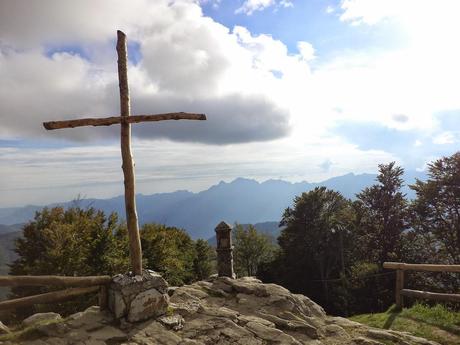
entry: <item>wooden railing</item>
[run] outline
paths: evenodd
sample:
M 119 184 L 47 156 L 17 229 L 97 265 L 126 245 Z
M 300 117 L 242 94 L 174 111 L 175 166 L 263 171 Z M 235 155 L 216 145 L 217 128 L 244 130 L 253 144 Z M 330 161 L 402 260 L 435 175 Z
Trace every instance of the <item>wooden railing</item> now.
M 409 297 L 442 301 L 460 302 L 460 294 L 456 294 L 438 293 L 408 289 L 404 289 L 404 272 L 410 270 L 415 271 L 438 272 L 460 272 L 460 265 L 446 265 L 424 264 L 412 264 L 392 262 L 385 262 L 383 265 L 384 268 L 397 270 L 396 273 L 396 290 L 395 288 L 396 305 L 397 309 L 401 309 L 403 305 L 403 296 Z
M 0 276 L 0 287 L 35 286 L 43 286 L 66 287 L 67 289 L 14 299 L 4 301 L 0 301 L 0 311 L 30 306 L 37 304 L 45 304 L 65 301 L 81 295 L 98 292 L 99 296 L 99 304 L 102 309 L 107 308 L 107 286 L 111 281 L 111 276 L 105 276 L 70 277 L 66 276 Z

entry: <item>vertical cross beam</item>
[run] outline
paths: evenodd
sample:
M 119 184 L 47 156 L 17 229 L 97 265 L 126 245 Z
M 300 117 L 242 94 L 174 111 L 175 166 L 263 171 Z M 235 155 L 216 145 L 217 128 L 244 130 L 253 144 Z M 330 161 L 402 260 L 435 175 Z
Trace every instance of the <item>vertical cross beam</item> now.
M 120 95 L 121 125 L 121 144 L 122 168 L 124 176 L 125 198 L 126 217 L 130 247 L 130 253 L 131 265 L 134 275 L 142 275 L 142 255 L 135 197 L 135 181 L 134 166 L 131 149 L 131 126 L 129 122 L 124 120 L 130 116 L 130 103 L 127 70 L 127 52 L 126 35 L 122 32 L 117 30 L 117 44 L 116 48 L 118 57 L 118 70 Z

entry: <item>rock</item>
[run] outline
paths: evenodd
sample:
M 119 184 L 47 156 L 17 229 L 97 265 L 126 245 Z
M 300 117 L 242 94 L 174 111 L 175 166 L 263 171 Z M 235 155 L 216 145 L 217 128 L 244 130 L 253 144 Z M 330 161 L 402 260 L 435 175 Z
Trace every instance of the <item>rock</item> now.
M 327 316 L 322 308 L 305 296 L 293 294 L 283 287 L 272 284 L 264 284 L 253 278 L 244 278 L 235 280 L 227 278 L 216 278 L 176 288 L 168 304 L 169 296 L 153 287 L 141 292 L 131 286 L 129 291 L 136 291 L 136 295 L 129 301 L 131 297 L 117 290 L 125 302 L 128 314 L 118 319 L 96 307 L 92 307 L 83 312 L 75 314 L 60 322 L 39 325 L 41 335 L 28 344 L 33 345 L 53 344 L 58 345 L 72 345 L 76 344 L 89 345 L 149 345 L 153 344 L 202 345 L 280 345 L 284 344 L 307 345 L 380 345 L 384 344 L 403 345 L 440 345 L 421 338 L 417 338 L 406 332 L 376 329 L 343 318 Z M 139 283 L 142 277 L 129 277 Z M 3 345 L 17 345 L 12 343 Z
M 167 294 L 162 294 L 154 288 L 143 292 L 137 295 L 131 303 L 127 319 L 130 322 L 136 322 L 159 316 L 163 315 L 166 311 L 168 306 L 169 298 Z
M 90 333 L 90 337 L 92 340 L 115 343 L 127 340 L 127 334 L 116 328 L 111 326 L 106 326 L 94 332 Z
M 362 337 L 360 337 L 352 339 L 352 344 L 355 345 L 385 345 L 382 343 L 377 341 Z
M 81 329 L 87 331 L 93 331 L 102 328 L 106 325 L 111 324 L 114 320 L 112 315 L 105 311 L 101 311 L 99 307 L 93 306 L 82 312 L 77 313 L 69 316 L 67 320 L 66 325 L 74 329 Z
M 135 276 L 127 274 L 123 275 L 120 274 L 113 277 L 112 282 L 109 287 L 108 294 L 108 303 L 109 309 L 114 315 L 116 319 L 127 317 L 128 321 L 133 322 L 144 320 L 151 317 L 162 315 L 166 309 L 169 298 L 168 295 L 168 283 L 162 278 L 160 274 L 150 270 L 144 270 L 141 276 Z
M 11 333 L 10 332 L 9 328 L 0 321 L 0 335 L 5 334 Z
M 283 344 L 290 344 L 301 345 L 301 343 L 291 336 L 275 328 L 269 327 L 256 322 L 247 322 L 246 327 L 258 337 L 264 340 L 268 341 L 272 341 L 279 342 Z
M 23 326 L 28 327 L 32 325 L 42 323 L 62 320 L 62 318 L 60 314 L 59 314 L 51 312 L 47 313 L 38 313 L 31 316 L 22 321 Z
M 184 324 L 184 318 L 180 315 L 174 315 L 170 316 L 164 316 L 158 319 L 163 325 L 169 329 L 174 329 L 172 330 L 177 331 L 183 328 Z
M 381 340 L 386 341 L 398 342 L 400 338 L 394 334 L 388 331 L 376 329 L 369 329 L 366 334 L 369 338 Z

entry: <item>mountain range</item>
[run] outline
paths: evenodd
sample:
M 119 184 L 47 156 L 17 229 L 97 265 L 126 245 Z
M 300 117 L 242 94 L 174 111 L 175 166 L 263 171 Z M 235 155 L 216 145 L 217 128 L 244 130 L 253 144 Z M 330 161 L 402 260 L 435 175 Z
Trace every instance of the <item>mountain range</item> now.
M 362 189 L 375 183 L 376 175 L 372 174 L 350 174 L 336 177 L 317 183 L 302 182 L 294 183 L 281 180 L 269 180 L 261 183 L 250 179 L 238 178 L 231 182 L 221 182 L 203 191 L 196 193 L 181 190 L 176 192 L 147 195 L 138 194 L 136 197 L 139 220 L 141 224 L 155 222 L 178 227 L 185 229 L 193 239 L 199 238 L 210 239 L 214 234 L 214 228 L 220 221 L 224 220 L 231 224 L 235 222 L 252 224 L 270 221 L 278 223 L 285 208 L 291 205 L 294 197 L 319 186 L 323 186 L 341 192 L 345 197 L 353 199 Z M 124 196 L 119 196 L 108 199 L 87 199 L 46 205 L 47 207 L 62 206 L 66 208 L 75 205 L 82 207 L 94 207 L 102 210 L 106 213 L 117 212 L 121 218 L 124 214 Z M 23 207 L 5 208 L 0 208 L 0 224 L 9 225 L 28 222 L 33 219 L 35 213 L 45 206 L 28 205 Z M 416 178 L 425 179 L 425 174 L 417 172 L 405 174 L 405 181 L 411 185 Z M 403 190 L 409 197 L 413 197 L 413 193 L 406 185 Z M 8 227 L 0 226 L 0 234 L 7 232 Z

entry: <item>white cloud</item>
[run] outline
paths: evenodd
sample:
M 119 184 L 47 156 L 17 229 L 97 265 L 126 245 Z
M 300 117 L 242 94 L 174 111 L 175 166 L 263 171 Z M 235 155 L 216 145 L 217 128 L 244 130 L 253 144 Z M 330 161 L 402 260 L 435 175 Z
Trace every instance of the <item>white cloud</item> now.
M 169 130 L 153 132 L 178 140 L 223 143 L 272 139 L 284 136 L 289 132 L 289 111 L 270 90 L 262 86 L 279 84 L 279 80 L 267 70 L 273 63 L 269 54 L 261 55 L 259 51 L 278 50 L 278 59 L 288 59 L 286 46 L 268 36 L 253 37 L 248 31 L 243 39 L 239 28 L 234 32 L 202 14 L 200 7 L 192 1 L 137 1 L 130 2 L 99 1 L 94 8 L 93 2 L 83 1 L 64 8 L 61 2 L 50 1 L 46 6 L 39 6 L 37 2 L 11 1 L 2 2 L 0 16 L 0 76 L 3 81 L 0 85 L 0 115 L 3 119 L 0 134 L 4 137 L 20 137 L 25 135 L 33 137 L 64 137 L 80 140 L 89 140 L 119 134 L 116 129 L 102 129 L 96 137 L 90 129 L 45 133 L 40 123 L 47 120 L 66 119 L 85 116 L 105 116 L 118 114 L 118 91 L 113 37 L 117 28 L 124 28 L 130 40 L 139 42 L 142 58 L 138 65 L 129 67 L 129 76 L 132 95 L 132 107 L 134 112 L 183 111 L 207 112 L 209 121 L 198 125 L 188 123 L 189 131 L 181 124 L 158 126 Z M 48 56 L 44 53 L 46 46 L 68 43 L 90 50 L 88 59 L 75 54 L 59 53 Z M 22 10 L 28 5 L 32 11 L 22 17 Z M 258 48 L 249 47 L 246 43 L 251 40 L 257 43 Z M 62 18 L 56 18 L 58 11 L 63 12 Z M 138 131 L 146 137 L 149 131 Z M 100 17 L 106 20 L 102 26 Z
M 283 8 L 293 7 L 292 1 L 286 0 L 246 0 L 234 13 L 243 13 L 248 15 L 252 15 L 255 11 L 262 11 L 269 7 L 273 6 L 277 9 L 282 7 Z
M 453 144 L 459 141 L 459 135 L 460 133 L 456 133 L 451 131 L 446 131 L 442 133 L 433 138 L 433 143 L 437 145 Z
M 460 108 L 457 86 L 460 75 L 460 48 L 454 44 L 460 25 L 456 18 L 458 2 L 446 1 L 443 6 L 430 8 L 431 1 L 418 3 L 412 15 L 408 5 L 397 6 L 395 1 L 371 1 L 379 11 L 359 0 L 343 1 L 341 21 L 356 24 L 359 31 L 365 25 L 391 25 L 398 36 L 404 37 L 404 42 L 390 49 L 336 51 L 328 61 L 315 56 L 315 47 L 308 42 L 298 42 L 298 54 L 289 53 L 285 44 L 267 34 L 255 35 L 243 27 L 228 28 L 203 15 L 197 1 L 82 1 L 64 4 L 60 1 L 8 1 L 0 1 L 0 139 L 68 138 L 83 141 L 118 138 L 118 128 L 93 128 L 46 132 L 41 126 L 41 121 L 86 116 L 116 115 L 119 111 L 114 39 L 116 28 L 125 30 L 130 41 L 138 42 L 142 56 L 138 64 L 128 66 L 133 112 L 194 111 L 207 113 L 209 122 L 148 124 L 135 127 L 134 134 L 144 142 L 134 150 L 143 193 L 186 188 L 202 189 L 221 179 L 230 179 L 237 176 L 317 180 L 344 173 L 375 171 L 378 163 L 399 159 L 396 154 L 372 150 L 365 151 L 330 134 L 329 129 L 336 123 L 350 121 L 371 123 L 404 131 L 421 131 L 425 149 L 429 138 L 440 145 L 454 140 L 450 134 L 439 135 L 435 115 L 441 111 Z M 28 197 L 27 189 L 42 188 L 41 197 L 50 198 L 45 189 L 56 179 L 66 198 L 74 198 L 76 189 L 90 196 L 106 196 L 121 192 L 118 149 L 109 145 L 61 149 L 1 149 L 0 189 L 5 201 L 18 203 Z M 49 47 L 76 46 L 81 55 L 65 53 L 46 54 Z M 326 173 L 321 167 L 326 157 L 334 163 Z M 273 7 L 288 6 L 290 2 L 265 1 Z M 168 141 L 164 138 L 201 143 L 185 144 Z M 101 173 L 94 170 L 100 161 L 95 157 L 101 157 Z M 93 187 L 85 187 L 85 181 L 94 181 Z M 206 145 L 202 143 L 226 144 L 222 146 Z

